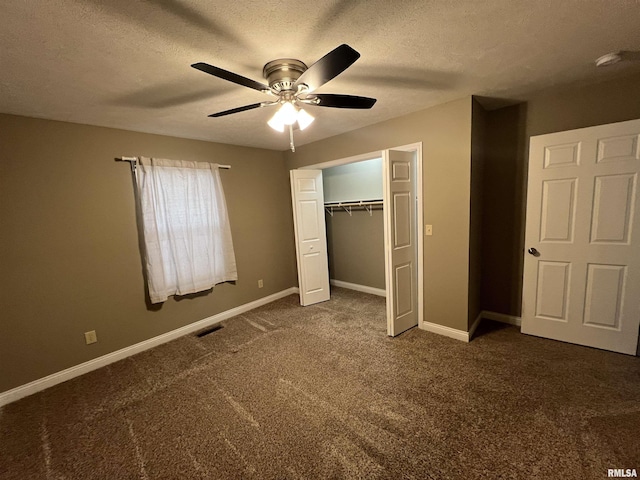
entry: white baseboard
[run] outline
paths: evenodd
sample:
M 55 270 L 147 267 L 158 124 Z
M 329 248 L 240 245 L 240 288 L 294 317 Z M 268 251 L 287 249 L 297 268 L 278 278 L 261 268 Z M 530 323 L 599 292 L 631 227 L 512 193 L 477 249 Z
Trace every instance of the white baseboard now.
M 334 286 L 353 290 L 371 294 L 383 297 L 386 297 L 386 290 L 362 285 L 355 284 L 338 280 L 331 279 L 330 284 Z
M 144 341 L 58 372 L 7 391 L 0 393 L 0 407 L 63 382 L 123 359 L 141 352 L 218 323 L 227 319 L 267 304 L 279 299 L 300 292 L 297 286 L 282 291 L 239 306 Z
M 521 317 L 514 316 L 510 315 L 487 311 L 481 311 L 481 317 L 486 319 L 508 324 L 516 326 L 521 326 L 522 322 Z
M 420 328 L 438 334 L 466 342 L 470 341 L 479 325 L 482 319 L 492 320 L 516 326 L 521 326 L 521 318 L 519 317 L 493 312 L 481 311 L 472 324 L 468 332 L 428 322 L 422 322 Z
M 440 325 L 428 322 L 422 322 L 421 328 L 427 331 L 441 335 L 458 340 L 465 342 L 469 342 L 470 337 L 469 332 L 463 331 Z

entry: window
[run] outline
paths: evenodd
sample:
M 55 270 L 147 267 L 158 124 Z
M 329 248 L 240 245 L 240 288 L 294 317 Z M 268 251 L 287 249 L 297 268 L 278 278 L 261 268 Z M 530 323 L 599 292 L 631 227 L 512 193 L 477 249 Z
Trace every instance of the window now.
M 173 294 L 182 295 L 206 290 L 222 282 L 237 280 L 236 263 L 226 205 L 218 165 L 205 162 L 179 161 L 140 157 L 136 171 L 137 195 L 145 246 L 145 262 L 149 295 L 152 303 L 161 303 Z

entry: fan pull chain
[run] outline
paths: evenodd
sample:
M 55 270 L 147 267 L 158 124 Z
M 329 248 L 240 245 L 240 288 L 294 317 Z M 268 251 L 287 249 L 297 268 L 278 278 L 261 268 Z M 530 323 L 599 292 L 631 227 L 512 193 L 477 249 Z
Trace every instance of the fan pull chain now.
M 293 125 L 290 124 L 289 127 L 290 145 L 291 151 L 294 152 L 295 152 L 294 138 L 293 135 Z

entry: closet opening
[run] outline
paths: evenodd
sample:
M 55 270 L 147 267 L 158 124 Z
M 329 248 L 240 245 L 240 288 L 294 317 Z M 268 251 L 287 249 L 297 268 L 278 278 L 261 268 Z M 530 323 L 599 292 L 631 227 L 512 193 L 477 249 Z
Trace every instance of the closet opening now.
M 386 297 L 386 289 L 384 239 L 382 155 L 377 158 L 350 163 L 322 169 L 329 277 L 331 286 L 341 287 Z
M 422 144 L 414 144 L 406 146 L 322 163 L 291 171 L 291 184 L 301 305 L 308 305 L 329 300 L 331 285 L 386 297 L 387 335 L 395 336 L 415 326 L 423 326 L 423 245 L 421 233 L 422 215 Z

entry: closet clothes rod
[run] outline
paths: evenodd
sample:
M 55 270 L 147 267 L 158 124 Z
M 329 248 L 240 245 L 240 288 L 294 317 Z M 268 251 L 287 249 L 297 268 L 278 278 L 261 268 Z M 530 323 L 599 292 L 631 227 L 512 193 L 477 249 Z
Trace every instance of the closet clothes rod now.
M 372 212 L 373 206 L 378 205 L 382 205 L 384 204 L 383 200 L 363 200 L 359 201 L 337 202 L 324 202 L 325 209 L 328 214 L 333 217 L 333 208 L 336 207 L 344 209 L 351 217 L 352 215 L 351 207 L 362 207 L 366 209 L 370 216 L 372 216 Z
M 116 160 L 122 161 L 129 162 L 133 171 L 134 170 L 137 163 L 137 157 L 131 157 L 123 156 L 119 158 Z M 226 170 L 231 169 L 231 165 L 219 165 L 217 166 L 221 169 L 225 169 Z
M 354 206 L 377 205 L 382 205 L 384 201 L 380 200 L 362 200 L 358 201 L 334 202 L 325 202 L 324 204 L 326 207 L 335 206 L 339 207 L 344 206 Z

